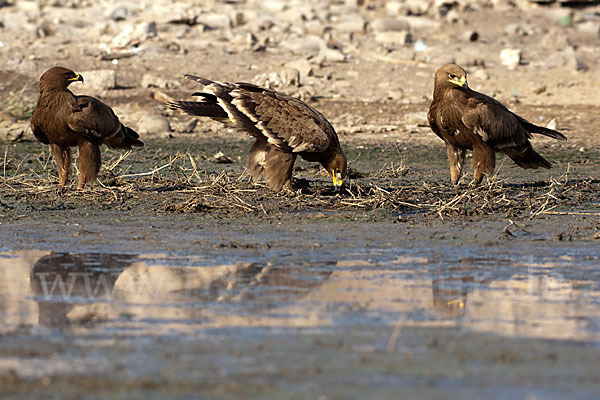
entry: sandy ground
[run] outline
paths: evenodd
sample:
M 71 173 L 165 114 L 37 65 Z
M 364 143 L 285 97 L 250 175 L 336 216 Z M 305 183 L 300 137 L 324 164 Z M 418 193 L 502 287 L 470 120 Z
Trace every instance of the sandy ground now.
M 208 398 L 256 397 L 269 398 L 455 398 L 592 399 L 598 393 L 600 180 L 597 126 L 600 121 L 598 7 L 591 2 L 578 7 L 526 2 L 326 2 L 288 1 L 177 2 L 59 1 L 0 1 L 0 134 L 3 141 L 0 156 L 0 316 L 0 389 L 3 398 L 194 398 L 201 392 Z M 200 121 L 166 110 L 157 98 L 164 94 L 183 99 L 198 88 L 181 77 L 186 72 L 221 80 L 255 82 L 295 94 L 319 109 L 332 121 L 350 161 L 351 181 L 345 193 L 333 193 L 327 175 L 314 165 L 298 161 L 295 172 L 297 193 L 276 194 L 242 174 L 251 139 L 217 123 Z M 552 170 L 524 171 L 499 156 L 497 174 L 478 188 L 469 188 L 470 168 L 459 187 L 450 186 L 444 146 L 423 120 L 431 98 L 433 72 L 443 63 L 457 61 L 470 72 L 470 86 L 497 98 L 536 124 L 552 123 L 570 139 L 564 143 L 535 137 L 533 146 L 553 164 Z M 82 191 L 60 190 L 49 149 L 34 141 L 27 123 L 37 95 L 37 78 L 52 65 L 64 65 L 84 74 L 85 85 L 72 85 L 73 92 L 95 95 L 112 106 L 123 121 L 139 131 L 147 147 L 125 155 L 105 149 L 99 182 Z M 90 296 L 83 285 L 66 298 L 45 298 L 38 279 L 71 279 L 74 272 L 115 289 L 117 297 Z M 147 279 L 169 285 L 147 297 L 136 283 Z M 503 66 L 502 49 L 520 50 L 520 62 Z

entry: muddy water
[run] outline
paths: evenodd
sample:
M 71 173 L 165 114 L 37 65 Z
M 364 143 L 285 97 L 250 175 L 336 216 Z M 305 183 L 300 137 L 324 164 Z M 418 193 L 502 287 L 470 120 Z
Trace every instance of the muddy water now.
M 187 217 L 120 217 L 120 225 L 110 225 L 93 215 L 68 224 L 59 219 L 45 222 L 23 220 L 2 224 L 3 251 L 0 255 L 0 331 L 5 339 L 0 347 L 0 374 L 9 394 L 40 395 L 51 387 L 77 398 L 85 397 L 87 386 L 109 397 L 145 394 L 148 386 L 156 385 L 173 399 L 204 391 L 212 397 L 248 396 L 302 398 L 306 396 L 359 397 L 372 393 L 388 398 L 400 393 L 419 398 L 566 398 L 593 398 L 599 389 L 597 363 L 600 357 L 600 256 L 596 240 L 557 241 L 548 231 L 569 223 L 586 228 L 586 218 L 531 222 L 509 236 L 503 234 L 506 222 L 489 220 L 477 230 L 473 224 L 445 223 L 408 226 L 404 224 L 296 223 L 271 223 L 247 225 L 194 220 Z

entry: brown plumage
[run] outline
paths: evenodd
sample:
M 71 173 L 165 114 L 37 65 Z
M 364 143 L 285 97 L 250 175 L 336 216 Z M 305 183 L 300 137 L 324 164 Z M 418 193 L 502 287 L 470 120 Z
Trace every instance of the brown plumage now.
M 123 125 L 110 107 L 95 98 L 88 96 L 75 96 L 67 87 L 74 81 L 84 81 L 82 76 L 68 69 L 60 67 L 53 67 L 44 73 L 40 79 L 40 95 L 38 103 L 33 112 L 31 123 L 32 130 L 36 138 L 42 143 L 51 145 L 58 172 L 60 187 L 65 185 L 69 176 L 71 161 L 70 147 L 79 146 L 79 174 L 78 189 L 84 188 L 85 183 L 95 180 L 99 172 L 101 164 L 100 145 L 105 144 L 114 149 L 131 149 L 131 146 L 143 146 L 138 134 L 133 130 Z
M 205 86 L 202 92 L 192 94 L 202 98 L 198 101 L 176 101 L 170 100 L 165 103 L 169 108 L 181 110 L 191 115 L 202 116 L 229 123 L 253 136 L 256 140 L 249 153 L 247 164 L 247 172 L 255 179 L 265 178 L 272 190 L 290 189 L 293 165 L 298 155 L 307 161 L 320 163 L 331 175 L 335 187 L 340 189 L 347 175 L 347 162 L 334 129 L 326 118 L 317 110 L 297 99 L 275 91 L 247 83 L 237 83 L 215 82 L 196 76 L 186 75 L 187 78 L 194 80 Z
M 469 88 L 467 82 L 467 72 L 457 64 L 447 64 L 438 69 L 435 75 L 433 98 L 428 115 L 429 124 L 434 133 L 446 143 L 452 183 L 457 184 L 461 176 L 466 150 L 473 150 L 474 183 L 479 184 L 484 176 L 490 176 L 495 168 L 495 152 L 505 153 L 519 166 L 526 169 L 535 169 L 539 167 L 551 168 L 551 164 L 534 150 L 529 140 L 534 132 L 559 140 L 567 140 L 561 132 L 536 125 L 509 111 L 504 105 L 492 98 Z

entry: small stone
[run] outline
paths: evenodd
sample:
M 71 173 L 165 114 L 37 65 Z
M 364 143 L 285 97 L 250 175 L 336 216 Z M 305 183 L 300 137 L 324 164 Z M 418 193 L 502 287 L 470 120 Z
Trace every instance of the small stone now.
M 219 151 L 209 158 L 208 159 L 209 162 L 220 164 L 229 164 L 233 163 L 233 160 L 226 156 L 223 152 Z
M 43 21 L 36 29 L 36 35 L 38 38 L 42 38 L 46 37 L 53 36 L 56 34 L 56 26 L 52 23 L 49 21 Z
M 427 14 L 430 6 L 430 2 L 423 0 L 406 0 L 403 8 L 407 14 L 412 15 L 419 16 Z
M 553 29 L 543 36 L 539 43 L 542 47 L 550 49 L 562 49 L 572 45 L 569 40 L 567 35 L 565 34 L 563 29 Z
M 416 30 L 422 29 L 427 30 L 431 29 L 433 30 L 440 29 L 441 23 L 432 19 L 420 16 L 406 16 L 400 20 L 408 23 L 411 29 L 418 29 Z
M 598 36 L 600 33 L 600 25 L 598 22 L 592 21 L 584 21 L 584 22 L 576 24 L 576 29 L 580 32 L 586 33 L 594 36 Z
M 514 69 L 520 64 L 522 55 L 522 49 L 510 49 L 506 48 L 508 49 L 503 49 L 500 53 L 501 64 L 506 66 L 510 70 Z
M 282 67 L 278 74 L 280 77 L 281 81 L 284 86 L 298 86 L 300 83 L 300 72 L 296 68 L 288 67 Z
M 428 45 L 423 41 L 419 39 L 419 40 L 416 41 L 413 47 L 413 50 L 416 52 L 423 52 L 427 51 L 428 47 Z
M 395 16 L 400 14 L 404 7 L 404 3 L 399 1 L 387 1 L 385 5 L 385 8 L 388 15 Z
M 27 121 L 19 122 L 15 121 L 11 119 L 3 120 L 0 121 L 0 139 L 4 142 L 13 142 L 21 140 L 25 135 L 26 131 L 30 131 L 30 125 Z M 0 117 L 4 117 L 4 115 L 0 115 Z M 28 135 L 32 135 L 31 131 Z
M 333 49 L 327 48 L 322 48 L 319 54 L 325 58 L 325 61 L 332 62 L 341 62 L 345 60 L 345 56 L 341 51 Z
M 110 14 L 110 18 L 115 21 L 120 21 L 125 20 L 131 17 L 132 13 L 131 12 L 128 8 L 124 6 L 122 6 L 115 8 Z
M 109 47 L 113 49 L 122 49 L 131 46 L 136 46 L 150 38 L 157 36 L 158 33 L 155 21 L 144 22 L 134 26 L 132 25 L 128 25 L 116 36 L 112 40 Z
M 402 45 L 406 44 L 411 43 L 412 39 L 412 35 L 406 31 L 401 32 L 377 32 L 375 36 L 375 41 L 379 43 L 385 43 L 395 45 Z
M 163 89 L 175 89 L 180 87 L 179 82 L 175 81 L 168 81 L 164 79 L 151 74 L 144 74 L 142 78 L 141 85 L 144 88 L 151 88 L 151 87 Z
M 278 72 L 264 73 L 255 76 L 253 80 L 256 84 L 270 89 L 277 89 L 279 90 L 290 87 L 297 87 L 300 83 L 300 73 L 297 69 L 290 67 L 282 67 Z
M 299 72 L 300 76 L 300 82 L 304 84 L 307 77 L 312 76 L 313 74 L 313 65 L 307 60 L 303 59 L 299 59 L 286 63 L 286 67 L 289 67 L 295 69 Z
M 166 118 L 159 114 L 147 112 L 138 115 L 138 122 L 137 127 L 140 134 L 145 135 L 167 135 L 171 130 L 169 122 Z
M 259 3 L 261 7 L 261 8 L 267 11 L 274 13 L 278 13 L 286 9 L 287 5 L 285 1 L 271 0 L 265 0 L 260 2 Z
M 409 31 L 410 27 L 409 23 L 404 20 L 400 19 L 381 18 L 373 20 L 370 24 L 371 29 L 375 32 L 400 31 Z
M 82 71 L 81 74 L 84 78 L 84 84 L 86 88 L 90 88 L 94 90 L 107 90 L 116 88 L 117 84 L 117 80 L 116 71 L 112 70 L 96 70 L 92 71 Z
M 292 39 L 286 41 L 282 43 L 283 46 L 295 53 L 299 53 L 314 52 L 318 53 L 321 49 L 326 47 L 326 42 L 320 37 L 313 35 L 306 35 L 305 37 Z
M 588 68 L 577 56 L 575 51 L 573 47 L 568 46 L 561 51 L 552 53 L 542 61 L 535 64 L 544 68 L 565 68 L 573 71 L 584 70 Z
M 465 41 L 474 42 L 478 40 L 479 36 L 478 32 L 469 30 L 470 31 L 465 31 L 462 35 L 462 37 Z
M 356 16 L 356 17 L 345 19 L 341 21 L 334 25 L 334 31 L 342 33 L 360 33 L 364 32 L 366 27 L 366 23 L 364 19 L 360 16 Z
M 211 29 L 222 29 L 230 27 L 232 24 L 230 19 L 227 15 L 212 13 L 208 13 L 204 14 L 198 15 L 197 22 Z

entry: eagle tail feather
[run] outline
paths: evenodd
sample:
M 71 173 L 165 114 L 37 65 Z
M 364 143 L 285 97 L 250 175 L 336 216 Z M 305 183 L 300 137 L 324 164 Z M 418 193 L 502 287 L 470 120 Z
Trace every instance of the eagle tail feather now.
M 566 141 L 567 137 L 562 133 L 552 129 L 536 125 L 525 120 L 521 119 L 521 125 L 523 125 L 528 132 L 533 133 L 537 133 L 557 140 Z
M 530 146 L 528 146 L 525 151 L 513 149 L 516 151 L 507 151 L 504 153 L 513 160 L 516 164 L 522 168 L 527 169 L 536 169 L 542 167 L 548 169 L 552 167 L 551 163 L 545 159 Z
M 144 146 L 143 142 L 139 140 L 139 134 L 132 129 L 121 124 L 121 128 L 119 132 L 115 135 L 105 140 L 104 143 L 111 148 L 116 149 L 124 149 L 131 150 L 133 146 Z

